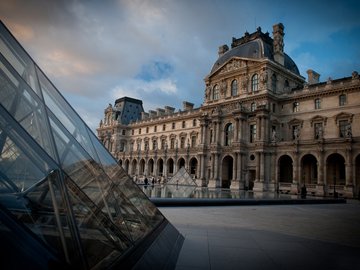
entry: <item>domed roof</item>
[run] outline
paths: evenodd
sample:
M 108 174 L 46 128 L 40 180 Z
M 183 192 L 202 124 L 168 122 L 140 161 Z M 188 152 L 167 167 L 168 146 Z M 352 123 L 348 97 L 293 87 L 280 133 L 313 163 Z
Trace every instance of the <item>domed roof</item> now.
M 218 58 L 214 64 L 211 70 L 211 74 L 213 73 L 226 62 L 232 58 L 237 57 L 253 59 L 260 59 L 267 58 L 270 60 L 274 61 L 273 46 L 273 39 L 269 37 L 268 33 L 265 34 L 258 30 L 258 31 L 252 34 L 245 33 L 245 36 L 239 39 L 233 38 L 232 47 L 231 49 L 227 51 Z M 295 63 L 288 55 L 284 53 L 284 67 L 294 73 L 300 75 L 299 71 Z

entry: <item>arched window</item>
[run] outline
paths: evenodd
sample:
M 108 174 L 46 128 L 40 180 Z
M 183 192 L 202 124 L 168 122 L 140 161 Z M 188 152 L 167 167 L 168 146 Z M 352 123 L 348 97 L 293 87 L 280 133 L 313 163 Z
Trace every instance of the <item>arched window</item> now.
M 254 74 L 252 77 L 251 82 L 252 92 L 254 92 L 258 91 L 259 81 L 258 74 Z
M 236 96 L 238 93 L 238 84 L 236 79 L 232 81 L 231 86 L 231 94 L 232 96 Z
M 250 107 L 251 112 L 254 112 L 256 109 L 256 103 L 254 102 L 252 103 L 251 104 L 251 109 Z
M 233 127 L 232 123 L 230 123 L 226 125 L 225 130 L 225 146 L 230 146 L 232 144 L 233 140 Z
M 274 73 L 271 78 L 271 90 L 275 93 L 276 93 L 277 79 L 276 75 Z
M 213 89 L 213 100 L 218 100 L 219 98 L 219 86 L 220 85 L 216 84 Z

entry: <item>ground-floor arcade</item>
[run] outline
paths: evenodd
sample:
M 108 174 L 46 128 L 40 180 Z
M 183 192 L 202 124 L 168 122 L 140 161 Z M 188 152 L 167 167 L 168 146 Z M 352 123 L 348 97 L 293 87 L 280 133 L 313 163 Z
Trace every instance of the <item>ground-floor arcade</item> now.
M 240 151 L 223 153 L 215 152 L 173 156 L 150 156 L 142 158 L 136 157 L 126 157 L 119 161 L 128 174 L 140 181 L 146 177 L 153 178 L 159 183 L 164 183 L 169 179 L 183 166 L 200 186 L 205 186 L 211 188 L 225 188 L 264 191 L 272 191 L 281 193 L 298 194 L 302 186 L 306 186 L 308 194 L 319 196 L 332 196 L 336 195 L 351 198 L 360 196 L 360 153 L 339 149 L 325 151 L 256 151 L 249 153 Z

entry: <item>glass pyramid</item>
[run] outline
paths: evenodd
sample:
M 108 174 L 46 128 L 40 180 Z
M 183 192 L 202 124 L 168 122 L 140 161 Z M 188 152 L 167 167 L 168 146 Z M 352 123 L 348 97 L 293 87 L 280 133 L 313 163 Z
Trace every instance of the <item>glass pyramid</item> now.
M 0 221 L 0 251 L 3 256 L 0 263 L 0 269 L 14 268 L 29 268 L 44 269 L 73 267 L 77 269 L 101 269 L 121 266 L 126 269 L 140 266 L 139 262 L 150 249 L 149 238 L 154 244 L 162 228 L 171 225 L 133 182 L 98 140 L 92 132 L 1 22 L 0 27 Z M 169 253 L 181 247 L 181 236 L 172 226 L 172 238 L 177 244 L 165 246 Z
M 185 168 L 186 167 L 181 167 L 178 171 L 166 184 L 169 185 L 179 185 L 194 186 L 196 187 L 197 185 L 193 178 L 191 176 Z

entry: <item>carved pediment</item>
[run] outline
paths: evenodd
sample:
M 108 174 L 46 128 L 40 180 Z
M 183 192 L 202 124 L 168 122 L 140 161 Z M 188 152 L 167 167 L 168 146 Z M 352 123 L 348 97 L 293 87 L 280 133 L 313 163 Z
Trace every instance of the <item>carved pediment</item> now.
M 297 119 L 296 118 L 292 119 L 292 120 L 288 122 L 289 128 L 290 126 L 299 125 L 301 128 L 303 125 L 303 120 Z
M 229 72 L 240 69 L 240 68 L 245 67 L 246 67 L 247 64 L 246 61 L 245 61 L 238 59 L 232 59 L 228 62 L 221 68 L 220 69 L 219 73 L 221 74 Z
M 313 123 L 316 122 L 321 122 L 325 124 L 323 125 L 326 125 L 327 119 L 327 117 L 319 116 L 321 115 L 317 115 L 311 118 L 311 126 L 313 126 Z
M 254 64 L 257 64 L 258 62 L 259 61 L 239 58 L 233 57 L 218 68 L 215 72 L 208 76 L 211 77 L 217 74 L 221 74 L 221 75 L 226 73 L 238 70 L 243 69 Z
M 348 113 L 344 112 L 342 112 L 338 114 L 335 117 L 335 121 L 337 122 L 342 119 L 346 119 L 347 120 L 351 123 L 353 118 L 353 114 Z

